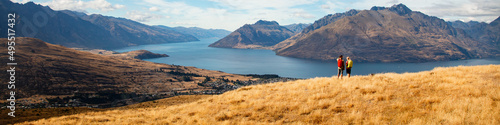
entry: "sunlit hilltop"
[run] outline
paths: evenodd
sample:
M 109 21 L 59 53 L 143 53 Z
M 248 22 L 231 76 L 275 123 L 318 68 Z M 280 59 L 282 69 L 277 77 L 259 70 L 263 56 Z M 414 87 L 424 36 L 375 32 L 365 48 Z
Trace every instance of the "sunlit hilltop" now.
M 171 106 L 160 106 L 137 109 L 113 110 L 101 112 L 90 112 L 29 122 L 22 124 L 277 124 L 422 124 L 500 124 L 500 65 L 487 65 L 483 66 L 463 66 L 447 68 L 437 68 L 433 70 L 416 73 L 395 74 L 395 73 L 378 74 L 367 76 L 355 76 L 347 79 L 325 78 L 319 78 L 244 87 L 233 91 L 199 100 L 195 102 Z

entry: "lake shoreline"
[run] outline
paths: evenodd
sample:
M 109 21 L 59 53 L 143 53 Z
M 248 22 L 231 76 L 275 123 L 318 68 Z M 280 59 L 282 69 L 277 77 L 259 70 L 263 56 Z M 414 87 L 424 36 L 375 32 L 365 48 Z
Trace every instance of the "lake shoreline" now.
M 242 49 L 222 48 L 208 47 L 208 45 L 219 39 L 213 38 L 211 39 L 201 39 L 197 41 L 181 43 L 175 43 L 148 45 L 143 45 L 114 50 L 112 51 L 124 52 L 144 49 L 156 53 L 168 54 L 170 57 L 164 58 L 146 59 L 144 60 L 158 63 L 171 64 L 186 66 L 191 66 L 204 69 L 221 71 L 234 74 L 257 74 L 261 75 L 270 74 L 275 74 L 281 77 L 296 78 L 305 78 L 326 77 L 337 76 L 337 71 L 336 61 L 314 60 L 280 56 L 275 54 L 273 50 L 249 49 Z M 500 57 L 494 57 L 490 58 L 458 60 L 426 62 L 389 62 L 385 63 L 363 62 L 356 62 L 356 58 L 352 60 L 355 62 L 352 71 L 353 75 L 366 75 L 392 72 L 396 73 L 415 72 L 431 70 L 437 67 L 449 67 L 462 65 L 467 66 L 494 64 L 500 64 Z

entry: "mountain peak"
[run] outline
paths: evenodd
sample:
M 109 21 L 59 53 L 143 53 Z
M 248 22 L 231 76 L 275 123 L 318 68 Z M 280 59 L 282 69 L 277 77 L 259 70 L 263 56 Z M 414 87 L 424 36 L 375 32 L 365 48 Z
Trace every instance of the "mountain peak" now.
M 256 22 L 255 25 L 280 25 L 275 21 L 268 21 L 264 20 L 260 20 Z
M 498 25 L 499 23 L 500 25 L 500 15 L 499 17 L 490 23 L 489 25 L 494 26 Z
M 352 9 L 346 12 L 345 13 L 345 14 L 352 15 L 356 15 L 359 11 L 355 9 Z
M 209 45 L 209 47 L 231 48 L 246 49 L 254 48 L 263 49 L 267 47 L 273 46 L 282 41 L 289 38 L 294 35 L 294 32 L 287 28 L 279 25 L 276 21 L 270 21 L 260 20 L 253 24 L 246 24 L 227 36 L 221 39 L 216 42 Z
M 373 6 L 370 10 L 374 11 L 388 9 L 385 7 Z
M 393 5 L 393 6 L 389 8 L 383 7 L 374 6 L 369 10 L 375 11 L 389 9 L 387 10 L 392 11 L 398 13 L 400 15 L 404 15 L 412 12 L 413 11 L 406 6 L 407 5 L 401 4 L 396 4 L 398 5 Z
M 498 38 L 480 43 L 474 40 L 461 30 L 457 30 L 443 20 L 436 17 L 432 17 L 419 12 L 414 12 L 402 4 L 398 4 L 391 7 L 373 7 L 367 11 L 364 10 L 355 15 L 343 14 L 330 15 L 317 21 L 302 32 L 288 39 L 273 46 L 276 55 L 298 58 L 325 60 L 335 60 L 338 55 L 348 55 L 353 58 L 356 58 L 358 62 L 416 62 L 439 61 L 477 58 L 494 57 L 500 52 L 492 46 L 487 44 L 490 41 L 498 40 Z M 388 57 L 381 58 L 380 54 L 386 53 L 391 52 L 397 53 Z M 401 41 L 407 41 L 408 38 L 419 42 L 409 44 Z M 434 33 L 443 36 L 450 36 L 448 37 L 434 37 Z M 460 25 L 464 27 L 471 27 L 463 22 Z M 366 35 L 366 31 L 372 33 L 367 37 L 361 35 Z M 428 44 L 433 47 L 427 47 Z M 447 48 L 445 51 L 441 48 Z M 424 54 L 415 54 L 417 53 L 426 53 Z M 421 29 L 425 26 L 425 30 Z M 478 28 L 484 29 L 482 26 Z M 472 24 L 476 22 L 469 22 Z
M 498 18 L 494 20 L 495 21 L 493 22 L 500 21 L 500 15 Z
M 391 12 L 392 11 L 396 12 L 401 15 L 407 14 L 412 12 L 413 11 L 406 6 L 406 5 L 399 3 L 401 4 L 393 5 L 392 7 L 388 8 Z

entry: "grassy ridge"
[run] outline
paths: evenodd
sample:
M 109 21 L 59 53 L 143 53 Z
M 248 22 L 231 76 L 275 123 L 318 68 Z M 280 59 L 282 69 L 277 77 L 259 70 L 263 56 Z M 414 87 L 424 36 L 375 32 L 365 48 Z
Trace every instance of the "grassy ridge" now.
M 170 124 L 271 124 L 279 123 L 304 124 L 500 124 L 500 65 L 481 66 L 442 68 L 416 73 L 397 74 L 393 73 L 379 74 L 372 76 L 354 76 L 349 79 L 319 78 L 289 82 L 250 86 L 207 98 L 191 103 L 167 107 L 163 106 L 125 110 L 113 110 L 101 112 L 88 112 L 80 114 L 40 120 L 28 123 L 41 124 Z

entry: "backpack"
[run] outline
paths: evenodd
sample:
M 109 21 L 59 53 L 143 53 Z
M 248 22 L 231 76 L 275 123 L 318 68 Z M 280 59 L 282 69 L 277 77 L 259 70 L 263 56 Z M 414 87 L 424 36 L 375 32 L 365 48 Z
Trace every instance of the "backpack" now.
M 341 60 L 337 60 L 338 64 L 338 68 L 339 67 L 342 69 L 344 69 L 344 63 L 343 59 L 339 59 Z
M 352 59 L 351 61 L 347 60 L 345 64 L 346 68 L 348 69 L 352 68 Z M 351 65 L 348 64 L 351 63 Z

